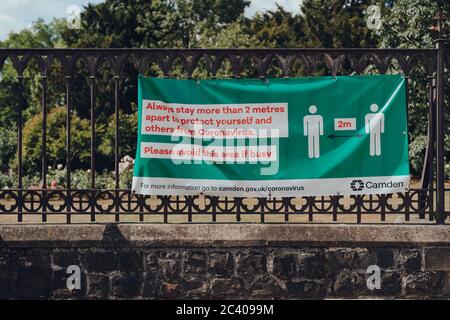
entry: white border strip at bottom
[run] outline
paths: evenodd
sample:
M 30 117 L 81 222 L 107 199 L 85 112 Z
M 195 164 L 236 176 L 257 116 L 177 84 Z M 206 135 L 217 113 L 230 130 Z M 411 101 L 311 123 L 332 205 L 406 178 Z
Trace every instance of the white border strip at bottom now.
M 387 176 L 317 179 L 262 180 L 225 180 L 203 179 L 189 179 L 142 177 L 133 177 L 132 189 L 136 194 L 153 195 L 197 195 L 201 193 L 208 195 L 243 197 L 269 197 L 327 196 L 334 195 L 385 194 L 399 192 L 404 192 L 409 190 L 409 175 L 403 175 L 401 176 Z

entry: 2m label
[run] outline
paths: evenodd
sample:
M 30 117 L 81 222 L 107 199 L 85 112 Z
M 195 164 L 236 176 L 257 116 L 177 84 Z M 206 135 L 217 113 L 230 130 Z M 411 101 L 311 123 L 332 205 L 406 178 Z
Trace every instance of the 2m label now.
M 356 130 L 356 118 L 335 118 L 334 121 L 334 129 L 335 131 L 352 130 Z

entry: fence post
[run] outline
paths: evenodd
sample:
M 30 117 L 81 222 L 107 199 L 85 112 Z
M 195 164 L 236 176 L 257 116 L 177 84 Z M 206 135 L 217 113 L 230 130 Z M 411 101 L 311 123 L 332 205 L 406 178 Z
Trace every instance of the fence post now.
M 444 77 L 446 40 L 443 33 L 444 27 L 443 25 L 445 17 L 440 11 L 436 17 L 437 23 L 437 31 L 439 32 L 439 36 L 436 41 L 437 53 L 437 67 L 436 71 L 437 87 L 436 86 L 437 94 L 436 104 L 437 108 L 436 113 L 436 174 L 436 222 L 439 224 L 444 224 L 446 219 L 445 202 L 445 163 L 444 154 L 445 150 L 444 139 L 445 135 L 444 102 Z

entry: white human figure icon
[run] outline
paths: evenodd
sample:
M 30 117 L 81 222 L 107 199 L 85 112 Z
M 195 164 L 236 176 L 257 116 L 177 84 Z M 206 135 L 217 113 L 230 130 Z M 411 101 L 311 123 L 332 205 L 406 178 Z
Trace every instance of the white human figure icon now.
M 369 109 L 374 113 L 368 113 L 365 117 L 365 130 L 366 134 L 370 134 L 370 156 L 381 156 L 381 134 L 384 133 L 384 126 L 385 118 L 383 113 L 378 111 L 378 104 L 372 104 Z
M 321 115 L 314 115 L 317 111 L 317 107 L 314 105 L 312 105 L 308 108 L 311 115 L 307 115 L 303 118 L 304 130 L 304 136 L 308 136 L 308 158 L 320 158 L 320 136 L 323 135 L 323 119 Z

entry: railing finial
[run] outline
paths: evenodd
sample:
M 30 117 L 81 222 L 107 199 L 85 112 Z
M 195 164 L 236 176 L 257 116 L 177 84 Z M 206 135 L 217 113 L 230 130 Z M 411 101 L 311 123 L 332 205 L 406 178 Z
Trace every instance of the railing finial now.
M 447 18 L 440 8 L 434 18 L 435 22 L 436 21 L 435 25 L 432 26 L 428 29 L 432 32 L 434 32 L 438 33 L 438 38 L 443 40 L 444 36 L 445 38 L 446 32 L 450 32 L 450 28 L 444 24 L 447 20 Z

